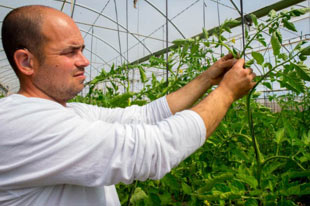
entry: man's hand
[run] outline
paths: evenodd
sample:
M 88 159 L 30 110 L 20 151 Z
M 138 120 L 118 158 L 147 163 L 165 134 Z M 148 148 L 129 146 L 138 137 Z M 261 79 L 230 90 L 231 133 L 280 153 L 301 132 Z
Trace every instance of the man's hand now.
M 167 95 L 167 99 L 169 107 L 172 113 L 175 114 L 175 113 L 191 107 L 211 86 L 219 84 L 226 72 L 230 70 L 237 61 L 238 60 L 234 59 L 232 54 L 228 54 L 216 62 L 212 66 L 186 85 L 175 92 L 171 93 L 172 94 Z
M 256 83 L 252 81 L 256 76 L 255 74 L 251 68 L 248 68 L 244 69 L 243 67 L 244 63 L 244 59 L 239 59 L 236 64 L 234 64 L 233 68 L 226 73 L 225 74 L 222 80 L 219 85 L 220 88 L 224 88 L 227 92 L 227 95 L 231 95 L 231 96 L 233 100 L 234 101 L 240 98 L 249 92 L 250 89 L 253 88 Z
M 237 61 L 237 59 L 233 58 L 233 55 L 231 54 L 227 54 L 227 55 L 223 57 L 217 61 L 206 71 L 205 72 L 205 78 L 208 78 L 212 86 L 213 85 L 218 85 L 222 79 L 225 73 L 232 68 L 232 67 Z
M 230 70 L 226 72 L 220 83 L 218 87 L 213 91 L 204 99 L 199 103 L 192 108 L 192 110 L 198 113 L 204 121 L 207 132 L 207 138 L 211 135 L 225 115 L 231 104 L 236 100 L 248 93 L 250 89 L 254 87 L 255 83 L 253 80 L 255 78 L 255 74 L 253 72 L 251 68 L 243 69 L 244 59 L 239 59 L 233 66 Z

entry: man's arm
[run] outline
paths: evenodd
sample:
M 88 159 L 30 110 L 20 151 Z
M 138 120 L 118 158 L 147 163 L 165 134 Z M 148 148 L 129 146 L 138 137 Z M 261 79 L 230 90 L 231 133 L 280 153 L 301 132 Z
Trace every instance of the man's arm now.
M 233 68 L 225 74 L 218 88 L 217 87 L 214 91 L 198 104 L 191 109 L 199 114 L 202 118 L 205 124 L 207 132 L 207 137 L 209 137 L 216 128 L 222 119 L 225 115 L 231 104 L 236 100 L 247 94 L 250 89 L 256 84 L 253 81 L 255 75 L 252 71 L 252 69 L 243 69 L 244 61 L 245 60 L 241 59 L 233 66 Z
M 178 90 L 166 96 L 167 101 L 171 111 L 173 115 L 177 112 L 190 108 L 211 86 L 219 84 L 225 73 L 234 65 L 237 60 L 233 58 L 232 54 L 228 54 L 219 60 L 207 70 L 186 85 Z

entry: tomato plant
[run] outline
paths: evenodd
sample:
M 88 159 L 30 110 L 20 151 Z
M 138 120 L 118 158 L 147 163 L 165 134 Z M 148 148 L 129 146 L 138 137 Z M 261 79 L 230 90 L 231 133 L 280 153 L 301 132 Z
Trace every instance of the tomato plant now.
M 124 107 L 134 104 L 143 105 L 178 89 L 207 69 L 217 60 L 219 47 L 232 53 L 236 57 L 246 57 L 247 61 L 246 66 L 255 66 L 259 74 L 256 80 L 257 84 L 250 92 L 248 96 L 234 103 L 224 119 L 212 136 L 207 140 L 204 146 L 174 169 L 162 179 L 156 181 L 136 182 L 130 185 L 119 184 L 117 187 L 122 204 L 133 205 L 303 205 L 310 204 L 310 169 L 309 165 L 310 157 L 310 102 L 309 89 L 306 85 L 310 80 L 310 71 L 305 62 L 310 54 L 309 42 L 301 41 L 290 50 L 286 50 L 282 47 L 283 39 L 280 28 L 283 27 L 294 32 L 298 31 L 290 20 L 294 17 L 304 15 L 310 9 L 292 9 L 279 12 L 271 11 L 265 21 L 260 21 L 253 14 L 251 17 L 256 33 L 245 32 L 246 44 L 242 51 L 237 50 L 231 41 L 227 41 L 227 32 L 231 32 L 229 25 L 235 24 L 234 20 L 227 20 L 211 35 L 203 29 L 204 38 L 177 40 L 173 42 L 179 46 L 171 51 L 167 62 L 163 56 L 151 57 L 147 63 L 135 65 L 112 66 L 110 71 L 105 71 L 88 83 L 90 89 L 87 97 L 77 97 L 75 100 L 107 107 Z M 272 82 L 278 82 L 281 87 L 287 89 L 289 93 L 283 95 L 271 97 L 281 106 L 281 112 L 274 112 L 256 101 L 259 95 L 256 89 L 258 85 L 263 85 L 272 90 Z M 143 88 L 137 92 L 131 91 L 130 79 L 128 75 L 130 70 L 138 71 Z M 253 44 L 258 44 L 267 49 L 270 43 L 274 58 L 274 62 L 266 61 L 263 55 L 252 48 Z M 167 63 L 169 72 L 168 83 L 154 74 L 148 76 L 150 69 L 161 71 L 166 69 Z M 98 84 L 105 84 L 106 92 L 99 89 Z M 250 50 L 251 57 L 244 56 Z M 297 99 L 302 95 L 302 101 Z

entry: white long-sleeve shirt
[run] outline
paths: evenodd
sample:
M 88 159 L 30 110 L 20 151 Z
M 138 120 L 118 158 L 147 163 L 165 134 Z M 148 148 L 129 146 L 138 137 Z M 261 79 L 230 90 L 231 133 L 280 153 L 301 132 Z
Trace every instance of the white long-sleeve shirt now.
M 172 116 L 165 97 L 159 99 L 142 107 L 134 106 L 123 109 L 110 109 L 78 103 L 70 103 L 65 107 L 55 102 L 38 98 L 30 98 L 16 94 L 0 99 L 0 206 L 26 205 L 37 206 L 79 206 L 120 205 L 114 185 L 120 182 L 130 183 L 134 180 L 159 179 L 203 144 L 205 140 L 206 133 L 203 121 L 197 113 L 187 110 Z

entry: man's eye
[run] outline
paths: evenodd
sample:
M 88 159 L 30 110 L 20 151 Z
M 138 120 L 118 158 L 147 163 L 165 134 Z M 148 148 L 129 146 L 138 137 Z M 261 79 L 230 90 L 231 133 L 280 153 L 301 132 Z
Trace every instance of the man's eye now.
M 69 50 L 71 51 L 67 51 L 62 54 L 66 55 L 71 55 L 75 53 L 75 50 Z

